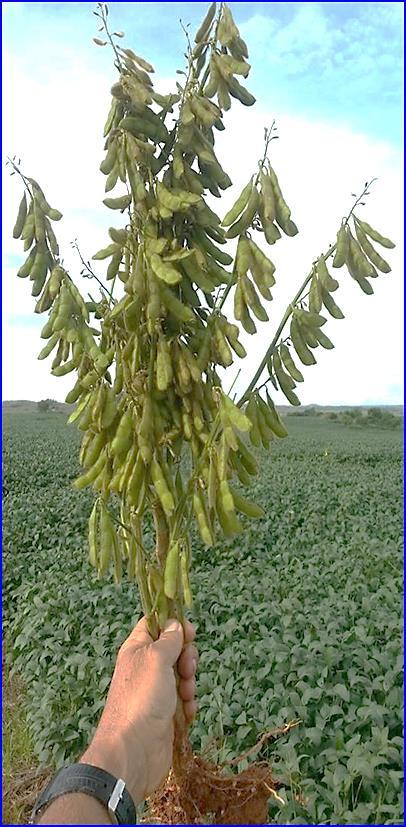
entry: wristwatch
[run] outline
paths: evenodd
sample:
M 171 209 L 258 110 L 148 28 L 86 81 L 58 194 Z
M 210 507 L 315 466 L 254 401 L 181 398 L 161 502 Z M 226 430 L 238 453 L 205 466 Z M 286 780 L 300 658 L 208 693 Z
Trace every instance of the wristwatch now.
M 108 772 L 92 765 L 77 763 L 61 769 L 51 780 L 38 798 L 31 815 L 30 824 L 34 824 L 43 809 L 57 798 L 69 793 L 80 792 L 91 796 L 97 799 L 107 808 L 112 824 L 129 825 L 136 825 L 136 808 L 123 780 L 116 778 Z

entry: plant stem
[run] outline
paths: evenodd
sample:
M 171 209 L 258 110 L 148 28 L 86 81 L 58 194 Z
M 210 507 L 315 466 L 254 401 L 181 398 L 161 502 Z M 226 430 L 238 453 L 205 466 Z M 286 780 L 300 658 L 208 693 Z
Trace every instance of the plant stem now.
M 82 264 L 86 269 L 89 275 L 88 277 L 96 280 L 100 287 L 110 298 L 115 304 L 116 302 L 113 295 L 97 276 L 92 269 L 89 263 L 85 261 L 81 252 L 78 246 L 76 238 L 75 241 L 71 243 L 73 248 L 77 251 L 79 257 Z
M 13 167 L 13 170 L 19 174 L 23 181 L 24 185 L 28 192 L 31 198 L 33 197 L 28 181 L 24 175 L 19 168 L 9 156 L 7 160 L 9 164 Z
M 101 13 L 101 17 L 104 28 L 106 35 L 115 54 L 118 66 L 118 68 L 121 74 L 123 72 L 123 68 L 120 57 L 119 53 L 118 53 L 116 45 L 113 40 L 107 25 L 107 20 L 103 3 L 97 3 Z
M 225 289 L 217 306 L 213 308 L 213 311 L 211 315 L 218 314 L 224 305 L 224 304 L 231 289 L 234 284 L 234 271 L 230 275 L 230 279 Z
M 265 144 L 264 149 L 264 153 L 262 158 L 258 165 L 259 165 L 259 170 L 255 180 L 255 184 L 259 183 L 260 173 L 267 159 L 267 155 L 270 142 L 276 137 L 272 133 L 276 130 L 275 121 L 274 119 L 270 128 L 265 128 L 265 136 L 264 140 Z
M 169 532 L 166 517 L 160 504 L 157 501 L 152 507 L 156 538 L 156 554 L 162 571 L 164 570 L 166 557 L 168 551 L 169 541 Z

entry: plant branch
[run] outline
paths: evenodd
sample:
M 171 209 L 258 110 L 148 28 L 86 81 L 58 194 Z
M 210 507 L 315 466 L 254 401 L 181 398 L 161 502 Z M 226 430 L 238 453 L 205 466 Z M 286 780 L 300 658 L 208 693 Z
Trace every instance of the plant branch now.
M 235 283 L 234 278 L 234 270 L 230 275 L 230 279 L 223 292 L 216 308 L 215 304 L 211 315 L 217 315 L 220 311 L 224 305 L 227 298 L 232 287 Z
M 303 291 L 311 279 L 313 274 L 313 269 L 306 277 L 292 301 L 287 307 L 280 323 L 271 342 L 252 379 L 243 395 L 237 404 L 240 407 L 246 401 L 250 394 L 254 389 L 257 382 L 266 366 L 269 359 L 275 348 L 284 327 L 291 314 L 296 303 L 300 298 Z M 335 250 L 336 245 L 329 249 L 329 254 Z
M 270 344 L 253 377 L 245 391 L 237 404 L 241 407 L 254 389 L 264 370 L 271 355 L 276 348 L 280 336 L 287 322 L 293 311 L 294 307 L 301 297 L 303 292 L 313 275 L 314 267 L 314 262 L 311 271 L 305 278 L 299 289 L 291 302 L 286 309 L 281 321 Z M 357 197 L 351 209 L 344 220 L 344 225 L 347 224 L 355 209 L 369 191 L 369 186 L 377 179 L 373 179 L 365 184 L 362 194 Z M 336 246 L 335 242 L 323 256 L 326 260 L 335 252 Z
M 105 33 L 108 39 L 116 57 L 117 62 L 120 73 L 124 72 L 120 56 L 117 49 L 116 45 L 113 40 L 108 27 L 107 21 L 107 17 L 106 12 L 107 4 L 103 3 L 98 3 L 97 5 L 101 13 L 100 15 L 96 15 L 101 18 Z
M 15 163 L 9 156 L 6 161 L 13 167 L 14 172 L 15 172 L 20 175 L 23 181 L 24 185 L 28 192 L 31 198 L 33 198 L 32 192 L 29 185 L 28 180 L 24 175 L 19 168 Z
M 156 555 L 162 571 L 164 571 L 166 558 L 169 544 L 169 531 L 167 521 L 163 510 L 159 502 L 157 502 L 152 506 L 155 529 L 156 543 Z
M 81 262 L 84 267 L 89 275 L 85 276 L 86 278 L 95 279 L 99 285 L 102 290 L 107 294 L 114 303 L 117 303 L 113 295 L 94 272 L 89 262 L 84 260 L 83 256 L 78 245 L 77 238 L 71 244 L 72 248 L 76 250 L 79 256 Z
M 259 165 L 259 171 L 256 177 L 255 184 L 259 182 L 260 173 L 267 159 L 268 150 L 270 142 L 278 137 L 272 133 L 276 131 L 275 119 L 273 120 L 270 128 L 265 127 L 264 132 L 264 142 L 265 144 L 264 149 L 264 153 L 262 158 L 258 165 Z

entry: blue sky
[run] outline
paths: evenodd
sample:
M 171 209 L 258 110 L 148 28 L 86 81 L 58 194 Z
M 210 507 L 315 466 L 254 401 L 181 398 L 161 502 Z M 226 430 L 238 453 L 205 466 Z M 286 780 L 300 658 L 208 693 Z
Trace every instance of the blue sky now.
M 393 273 L 374 281 L 375 296 L 365 297 L 348 276 L 343 276 L 339 295 L 346 319 L 340 323 L 329 320 L 327 332 L 337 348 L 319 355 L 317 368 L 309 368 L 300 396 L 303 403 L 396 404 L 402 400 L 403 285 L 401 183 L 403 168 L 401 120 L 403 3 L 239 3 L 229 4 L 249 48 L 252 70 L 246 84 L 258 100 L 249 110 L 236 103 L 224 119 L 226 129 L 218 138 L 218 155 L 235 184 L 224 196 L 224 213 L 251 175 L 262 152 L 263 127 L 276 118 L 280 140 L 273 143 L 273 162 L 300 231 L 295 239 L 283 239 L 271 251 L 279 274 L 268 331 L 264 326 L 255 341 L 242 334 L 249 355 L 241 364 L 240 381 L 246 384 L 273 329 L 312 262 L 334 239 L 338 224 L 365 180 L 378 177 L 366 208 L 365 219 L 396 241 L 397 247 L 390 256 Z M 55 227 L 70 275 L 80 283 L 80 273 L 69 243 L 76 236 L 87 258 L 104 246 L 111 217 L 103 205 L 104 179 L 98 170 L 103 154 L 102 132 L 115 74 L 110 50 L 92 44 L 98 28 L 93 3 L 2 3 L 4 62 L 4 124 L 3 153 L 21 156 L 24 170 L 40 182 L 50 202 L 63 211 L 64 219 Z M 5 361 L 4 398 L 64 398 L 72 380 L 49 377 L 49 363 L 35 360 L 40 348 L 38 328 L 42 320 L 32 314 L 33 302 L 27 283 L 14 275 L 22 260 L 21 243 L 11 240 L 12 228 L 21 193 L 17 179 L 4 177 L 4 200 L 8 206 L 3 225 L 3 283 L 4 341 L 13 351 L 13 363 Z M 110 3 L 111 26 L 126 32 L 124 43 L 155 64 L 158 91 L 173 90 L 176 68 L 182 68 L 185 39 L 179 20 L 190 24 L 192 36 L 207 9 L 207 3 L 116 3 Z M 380 342 L 390 341 L 391 355 L 389 362 Z M 79 285 L 87 292 L 89 283 Z
M 233 11 L 243 34 L 249 42 L 253 69 L 249 86 L 263 103 L 277 110 L 286 110 L 343 123 L 400 145 L 401 139 L 403 4 L 395 2 L 303 2 L 254 3 L 237 2 L 232 4 Z M 95 33 L 96 18 L 92 14 L 96 4 L 86 2 L 30 3 L 4 3 L 4 44 L 29 59 L 33 43 L 36 47 L 37 72 L 46 76 L 52 63 L 62 60 L 61 43 L 74 45 L 77 50 L 84 51 L 95 66 L 109 59 L 95 48 L 89 56 L 89 40 Z M 195 30 L 207 7 L 206 3 L 117 2 L 109 4 L 111 21 L 126 32 L 127 40 L 151 59 L 162 74 L 170 74 L 179 64 L 179 56 L 184 45 L 184 36 L 179 24 L 180 19 Z

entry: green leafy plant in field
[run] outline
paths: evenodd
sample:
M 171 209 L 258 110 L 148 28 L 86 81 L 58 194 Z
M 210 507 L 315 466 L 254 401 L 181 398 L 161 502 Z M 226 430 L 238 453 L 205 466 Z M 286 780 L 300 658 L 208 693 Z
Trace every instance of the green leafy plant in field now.
M 78 491 L 91 485 L 97 494 L 89 519 L 89 557 L 101 578 L 112 568 L 118 584 L 125 565 L 130 580 L 135 580 L 154 637 L 169 615 L 181 618 L 192 603 L 190 525 L 194 520 L 205 547 L 213 547 L 220 536 L 231 538 L 244 530 L 240 515 L 259 518 L 265 510 L 241 494 L 237 483 L 248 486 L 259 469 L 249 444 L 266 447 L 288 434 L 268 391 L 270 384 L 281 390 L 292 405 L 300 405 L 295 388 L 304 379 L 295 357 L 305 366 L 316 364 L 315 349 L 334 347 L 324 331 L 325 312 L 338 320 L 344 316 L 332 295 L 340 285 L 326 267 L 331 257 L 334 269 L 344 267 L 365 293 L 374 293 L 370 280 L 391 269 L 371 242 L 389 248 L 395 245 L 354 214 L 370 191 L 368 182 L 339 227 L 335 244 L 319 255 L 286 310 L 251 381 L 238 401 L 225 391 L 218 370 L 247 354 L 239 339 L 239 324 L 251 335 L 257 332 L 256 322 L 269 322 L 266 306 L 275 285 L 275 266 L 258 241 L 271 245 L 298 232 L 273 166 L 274 126 L 266 130 L 263 157 L 227 215 L 220 219 L 207 202 L 207 192 L 218 198 L 232 183 L 215 154 L 216 135 L 225 129 L 223 117 L 234 99 L 248 107 L 256 101 L 240 81 L 249 75 L 248 51 L 226 3 L 212 4 L 187 54 L 187 67 L 173 93 L 163 96 L 154 90 L 151 64 L 121 44 L 122 33 L 110 33 L 107 4 L 99 3 L 96 12 L 104 39 L 96 38 L 98 46 L 111 45 L 118 77 L 112 88 L 112 99 L 104 131 L 106 154 L 99 168 L 106 177 L 106 207 L 122 218 L 122 226 L 109 228 L 108 245 L 93 256 L 93 260 L 107 262 L 107 287 L 98 279 L 101 294 L 87 302 L 63 266 L 53 226 L 63 215 L 49 204 L 39 184 L 10 161 L 25 187 L 13 235 L 22 239 L 28 255 L 17 274 L 31 280 L 36 312 L 49 314 L 41 335 L 46 342 L 38 358 L 47 358 L 53 351 L 52 374 L 58 376 L 76 373 L 76 381 L 65 401 L 77 404 L 70 420 L 84 433 L 79 456 L 82 472 L 73 484 Z M 207 812 L 208 777 L 194 761 L 180 705 L 176 717 L 174 767 L 186 816 Z M 233 817 L 237 801 L 238 818 L 249 818 L 253 803 L 237 796 L 247 785 L 247 773 L 238 779 L 224 779 L 225 795 L 209 805 L 224 820 Z M 190 803 L 185 778 L 185 757 L 197 778 L 202 801 Z M 233 294 L 235 325 L 225 314 L 226 298 Z M 257 794 L 265 808 L 264 780 L 258 768 Z M 228 240 L 238 242 L 233 254 L 224 248 Z M 152 517 L 156 542 L 149 542 Z
M 290 421 L 290 439 L 277 444 L 271 456 L 255 451 L 262 470 L 254 484 L 253 496 L 267 510 L 265 519 L 246 525 L 244 536 L 220 540 L 209 557 L 193 529 L 194 566 L 191 575 L 200 654 L 199 679 L 200 714 L 191 734 L 193 747 L 224 762 L 252 747 L 263 732 L 300 717 L 301 727 L 263 747 L 262 756 L 269 759 L 284 785 L 279 791 L 287 806 L 272 803 L 271 820 L 280 823 L 400 823 L 402 819 L 402 650 L 401 631 L 402 555 L 402 447 L 400 434 L 348 428 L 315 418 L 300 418 Z M 118 586 L 97 579 L 84 554 L 87 520 L 92 498 L 90 490 L 75 492 L 69 484 L 78 474 L 78 433 L 56 414 L 41 416 L 18 414 L 4 419 L 4 549 L 3 622 L 8 651 L 13 650 L 14 667 L 23 675 L 28 695 L 27 713 L 36 753 L 44 764 L 61 764 L 79 758 L 102 710 L 116 651 L 142 609 L 127 577 Z

